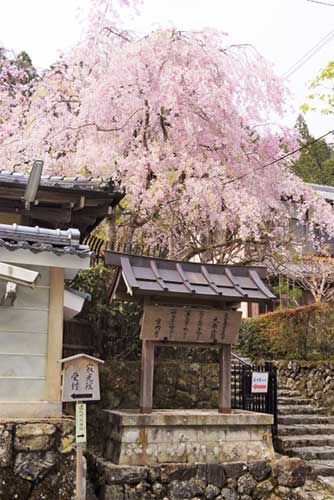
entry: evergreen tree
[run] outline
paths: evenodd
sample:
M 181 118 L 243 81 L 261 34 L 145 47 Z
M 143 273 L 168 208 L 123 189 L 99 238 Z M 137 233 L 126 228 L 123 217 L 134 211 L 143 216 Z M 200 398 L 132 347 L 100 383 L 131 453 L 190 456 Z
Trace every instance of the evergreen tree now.
M 302 150 L 299 159 L 294 164 L 292 168 L 294 172 L 306 182 L 329 185 L 334 185 L 334 152 L 331 146 L 327 144 L 325 140 L 322 139 Z M 300 135 L 300 145 L 302 146 L 311 142 L 315 139 L 310 133 L 306 122 L 303 116 L 299 114 L 296 124 L 296 128 Z

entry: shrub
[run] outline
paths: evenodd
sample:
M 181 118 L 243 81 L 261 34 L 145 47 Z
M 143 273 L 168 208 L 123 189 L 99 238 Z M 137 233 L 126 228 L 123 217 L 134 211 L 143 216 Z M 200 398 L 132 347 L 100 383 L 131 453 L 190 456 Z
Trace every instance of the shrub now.
M 262 315 L 256 318 L 243 320 L 240 332 L 238 348 L 241 353 L 255 359 L 303 359 L 307 360 L 324 359 L 334 356 L 334 306 L 314 304 L 292 309 L 285 309 Z
M 142 313 L 142 307 L 136 303 L 126 302 L 116 302 L 110 303 L 110 286 L 112 282 L 114 271 L 100 264 L 85 271 L 81 271 L 70 285 L 78 290 L 87 292 L 91 294 L 91 301 L 86 301 L 83 310 L 80 315 L 80 318 L 88 321 L 91 325 L 95 332 L 97 353 L 104 357 L 120 355 L 123 358 L 137 359 L 140 355 L 141 343 L 139 334 L 140 330 L 140 320 Z

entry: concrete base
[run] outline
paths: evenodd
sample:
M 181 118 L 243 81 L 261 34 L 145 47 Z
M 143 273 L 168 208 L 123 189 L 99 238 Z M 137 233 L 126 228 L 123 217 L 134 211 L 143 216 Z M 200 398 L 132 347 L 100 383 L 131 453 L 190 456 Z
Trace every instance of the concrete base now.
M 233 410 L 231 414 L 219 414 L 217 410 L 157 410 L 150 414 L 141 414 L 136 410 L 104 410 L 106 418 L 106 445 L 104 455 L 115 464 L 126 465 L 153 465 L 161 463 L 217 463 L 237 461 L 262 460 L 274 458 L 271 429 L 274 418 L 270 415 L 239 410 Z
M 24 401 L 20 402 L 6 401 L 0 401 L 0 418 L 4 419 L 19 418 L 35 418 L 62 417 L 62 402 L 34 401 Z

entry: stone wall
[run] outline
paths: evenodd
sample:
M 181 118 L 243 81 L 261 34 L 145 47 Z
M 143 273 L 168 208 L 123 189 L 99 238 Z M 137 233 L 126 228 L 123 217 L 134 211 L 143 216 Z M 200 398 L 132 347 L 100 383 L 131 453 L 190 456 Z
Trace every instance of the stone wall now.
M 273 461 L 239 462 L 219 464 L 198 464 L 194 465 L 178 464 L 163 465 L 152 467 L 120 466 L 114 465 L 97 456 L 89 455 L 88 462 L 91 481 L 95 486 L 95 493 L 98 500 L 184 500 L 188 499 L 197 500 L 213 499 L 218 500 L 258 500 L 262 499 L 275 500 L 334 500 L 334 489 L 320 481 L 312 479 L 309 475 L 309 470 L 303 461 L 297 458 L 283 458 Z
M 75 486 L 75 453 L 73 444 L 75 436 L 75 423 L 73 419 L 65 418 L 61 419 L 50 419 L 42 421 L 6 421 L 0 420 L 0 500 L 72 500 Z
M 203 363 L 180 360 L 175 361 L 159 360 L 155 363 L 154 380 L 154 391 L 153 404 L 154 408 L 164 408 L 173 409 L 182 408 L 189 409 L 194 408 L 201 409 L 218 408 L 219 363 Z M 88 407 L 88 439 L 90 443 L 94 442 L 98 445 L 102 445 L 104 423 L 102 417 L 102 409 L 130 409 L 139 408 L 140 376 L 140 361 L 135 360 L 131 361 L 115 359 L 108 359 L 100 369 L 101 401 Z
M 292 390 L 300 391 L 301 395 L 306 398 L 312 398 L 314 404 L 320 407 L 325 407 L 329 413 L 334 413 L 334 362 L 328 362 L 324 361 L 318 362 L 294 361 L 280 361 L 276 363 L 278 370 L 278 385 L 280 388 L 285 387 Z
M 155 363 L 154 380 L 154 408 L 214 408 L 218 406 L 218 384 L 219 367 L 218 363 L 200 363 L 162 360 Z M 135 408 L 139 406 L 139 399 L 140 361 L 125 361 L 108 359 L 101 369 L 101 381 L 103 408 Z

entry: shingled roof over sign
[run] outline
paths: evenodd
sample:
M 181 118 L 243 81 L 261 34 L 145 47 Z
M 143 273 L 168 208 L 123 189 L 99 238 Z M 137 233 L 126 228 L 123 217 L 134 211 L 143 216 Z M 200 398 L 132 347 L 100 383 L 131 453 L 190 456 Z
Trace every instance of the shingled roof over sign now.
M 121 297 L 126 300 L 126 295 L 130 298 L 143 298 L 143 296 L 164 297 L 193 298 L 190 300 L 203 299 L 215 301 L 260 302 L 267 301 L 275 298 L 262 280 L 265 276 L 266 271 L 265 267 L 235 266 L 230 266 L 214 264 L 205 264 L 193 262 L 187 262 L 136 256 L 106 251 L 105 260 L 107 266 L 114 266 L 118 269 L 111 289 L 111 294 L 114 298 Z

